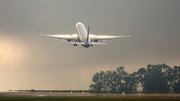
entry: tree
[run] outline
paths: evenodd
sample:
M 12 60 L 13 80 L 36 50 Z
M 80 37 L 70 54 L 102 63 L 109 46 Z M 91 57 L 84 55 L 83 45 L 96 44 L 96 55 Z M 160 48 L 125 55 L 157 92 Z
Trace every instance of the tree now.
M 138 83 L 136 73 L 128 74 L 125 70 L 124 72 L 124 67 L 120 66 L 119 68 L 118 66 L 116 71 L 110 71 L 104 72 L 102 71 L 99 73 L 94 74 L 93 79 L 94 84 L 91 84 L 90 87 L 91 90 L 95 90 L 110 91 L 136 91 L 136 88 Z
M 101 91 L 103 87 L 104 79 L 105 74 L 104 71 L 101 71 L 100 73 L 96 72 L 98 73 L 94 74 L 92 81 L 96 84 L 91 84 L 90 86 L 91 90 Z
M 176 92 L 180 92 L 180 67 L 176 66 L 175 66 L 172 68 L 166 64 L 152 65 L 148 64 L 146 68 L 141 68 L 136 72 L 130 74 L 125 71 L 124 72 L 124 67 L 120 66 L 121 67 L 117 67 L 116 71 L 105 71 L 107 72 L 102 71 L 98 73 L 94 74 L 92 81 L 95 83 L 93 84 L 91 84 L 90 87 L 91 90 L 108 91 L 136 91 L 138 85 L 140 82 L 144 92 L 168 92 L 173 90 Z
M 139 82 L 139 77 L 135 71 L 134 73 L 130 74 L 124 78 L 125 83 L 124 87 L 124 91 L 137 91 L 137 89 Z
M 170 88 L 170 85 L 167 83 L 169 82 L 168 77 L 168 71 L 170 67 L 164 64 L 160 65 L 161 64 L 157 65 L 152 65 L 148 64 L 146 69 L 142 68 L 138 70 L 139 77 L 139 81 L 140 81 L 143 88 L 143 91 L 148 92 L 169 92 Z
M 178 67 L 179 66 L 174 66 L 173 70 L 174 68 L 172 75 L 174 74 L 173 78 L 174 77 L 172 80 L 173 81 L 172 88 L 173 88 L 175 92 L 180 92 L 180 66 Z

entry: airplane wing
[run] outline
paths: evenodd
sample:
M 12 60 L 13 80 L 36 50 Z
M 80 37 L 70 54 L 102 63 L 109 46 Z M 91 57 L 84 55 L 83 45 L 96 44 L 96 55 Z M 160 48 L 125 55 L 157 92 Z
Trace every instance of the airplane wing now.
M 41 36 L 51 37 L 56 38 L 60 40 L 62 39 L 68 41 L 78 41 L 79 40 L 78 36 L 74 34 L 75 35 L 67 35 L 69 34 L 65 35 L 57 35 L 59 34 L 55 35 L 50 35 L 38 34 Z
M 78 34 L 71 34 L 73 35 L 67 34 L 59 34 L 53 35 L 43 34 L 39 34 L 39 29 L 38 31 L 38 35 L 48 37 L 56 38 L 60 40 L 65 40 L 70 42 L 71 41 L 79 41 L 79 39 L 77 35 Z
M 95 41 L 96 42 L 100 40 L 102 41 L 103 40 L 108 40 L 120 38 L 131 37 L 132 36 L 132 32 L 131 35 L 120 36 L 116 36 L 104 35 L 90 35 L 90 37 L 91 41 Z

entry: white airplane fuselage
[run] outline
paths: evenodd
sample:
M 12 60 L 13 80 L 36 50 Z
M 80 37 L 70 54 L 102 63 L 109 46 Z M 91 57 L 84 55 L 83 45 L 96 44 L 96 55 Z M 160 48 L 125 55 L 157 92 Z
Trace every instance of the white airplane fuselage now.
M 90 45 L 90 37 L 89 39 L 87 31 L 83 23 L 78 22 L 75 27 L 76 27 L 77 33 L 79 38 L 81 42 L 84 42 L 87 46 Z M 88 37 L 88 41 L 87 39 Z

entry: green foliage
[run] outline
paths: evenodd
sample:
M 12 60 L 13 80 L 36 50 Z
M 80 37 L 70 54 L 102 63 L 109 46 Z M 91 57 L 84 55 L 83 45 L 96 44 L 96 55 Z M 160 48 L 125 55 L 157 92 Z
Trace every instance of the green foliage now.
M 180 66 L 178 67 L 178 66 L 174 66 L 173 70 L 172 70 L 173 72 L 170 74 L 173 75 L 173 76 L 170 77 L 174 78 L 172 80 L 173 83 L 172 83 L 172 87 L 174 89 L 174 91 L 180 93 Z M 174 75 L 173 74 L 174 74 Z
M 124 67 L 118 67 L 116 71 L 106 71 L 108 72 L 101 71 L 100 73 L 96 72 L 98 73 L 94 74 L 92 81 L 96 84 L 91 84 L 90 87 L 91 90 L 99 91 L 103 90 L 101 91 L 136 91 L 137 84 L 138 84 L 137 80 L 138 80 L 136 76 L 136 73 L 133 73 L 129 75 L 125 70 L 124 72 Z
M 143 89 L 144 92 L 169 92 L 170 88 L 170 85 L 168 85 L 168 75 L 167 75 L 169 71 L 168 71 L 170 67 L 165 65 L 166 64 L 159 65 L 161 64 L 157 65 L 149 65 L 151 64 L 147 65 L 147 69 L 146 70 L 143 68 L 139 69 L 138 71 L 140 76 L 140 80 L 139 81 L 141 82 Z
M 140 83 L 143 88 L 143 91 L 146 92 L 168 92 L 173 90 L 176 92 L 180 92 L 180 67 L 176 66 L 173 67 L 175 68 L 172 68 L 166 64 L 152 65 L 148 64 L 146 68 L 141 68 L 136 72 L 129 74 L 125 71 L 124 72 L 124 67 L 120 66 L 121 67 L 118 67 L 116 71 L 105 71 L 107 72 L 102 71 L 98 73 L 94 74 L 92 81 L 95 83 L 90 85 L 90 90 L 99 91 L 128 91 L 133 92 L 131 91 L 136 91 L 139 83 Z

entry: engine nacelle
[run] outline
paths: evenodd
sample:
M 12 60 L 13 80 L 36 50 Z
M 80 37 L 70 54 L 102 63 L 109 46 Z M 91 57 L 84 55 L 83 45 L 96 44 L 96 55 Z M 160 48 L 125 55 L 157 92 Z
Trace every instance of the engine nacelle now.
M 72 41 L 67 39 L 66 41 L 70 42 Z

